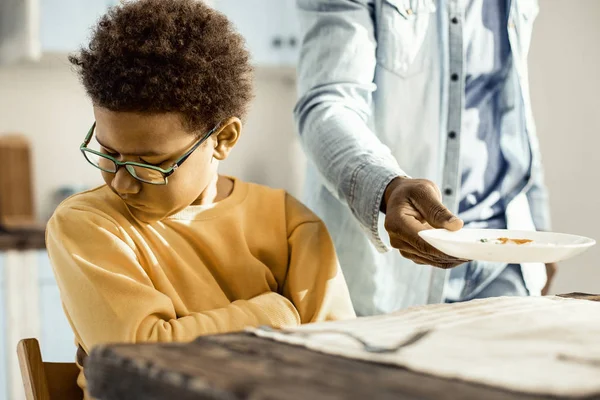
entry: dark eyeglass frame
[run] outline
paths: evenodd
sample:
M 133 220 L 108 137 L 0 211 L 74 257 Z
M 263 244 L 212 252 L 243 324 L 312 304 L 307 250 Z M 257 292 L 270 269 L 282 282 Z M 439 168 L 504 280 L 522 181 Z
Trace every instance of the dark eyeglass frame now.
M 143 163 L 127 161 L 125 162 L 120 161 L 109 155 L 94 150 L 87 147 L 91 141 L 96 127 L 96 122 L 94 122 L 87 135 L 84 141 L 80 146 L 80 150 L 88 163 L 101 170 L 108 173 L 116 174 L 121 167 L 125 167 L 128 173 L 135 179 L 143 183 L 158 185 L 166 185 L 168 182 L 168 177 L 172 175 L 191 155 L 199 147 L 219 128 L 220 124 L 218 124 L 208 132 L 189 150 L 175 161 L 169 168 L 165 169 L 156 166 Z M 163 175 L 164 183 L 147 181 L 136 176 L 133 167 L 138 167 L 145 168 L 159 172 Z M 86 155 L 86 152 L 90 153 L 108 160 L 114 163 L 116 167 L 114 172 L 104 169 L 90 161 Z M 131 165 L 131 169 L 127 167 Z

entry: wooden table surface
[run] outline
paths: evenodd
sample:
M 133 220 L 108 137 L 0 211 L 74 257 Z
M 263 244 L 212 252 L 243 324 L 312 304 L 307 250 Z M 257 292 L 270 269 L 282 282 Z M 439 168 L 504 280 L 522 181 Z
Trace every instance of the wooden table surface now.
M 554 399 L 555 397 L 526 395 L 461 381 L 445 379 L 413 372 L 403 368 L 354 360 L 320 353 L 303 348 L 253 336 L 247 333 L 227 334 L 201 337 L 189 344 L 150 344 L 101 346 L 93 350 L 86 362 L 86 375 L 91 395 L 100 400 L 161 399 L 201 399 L 222 400 L 245 399 L 259 400 L 268 399 L 372 399 L 434 399 L 513 400 Z M 600 301 L 600 295 L 569 294 L 564 296 Z M 600 399 L 600 395 L 589 398 Z

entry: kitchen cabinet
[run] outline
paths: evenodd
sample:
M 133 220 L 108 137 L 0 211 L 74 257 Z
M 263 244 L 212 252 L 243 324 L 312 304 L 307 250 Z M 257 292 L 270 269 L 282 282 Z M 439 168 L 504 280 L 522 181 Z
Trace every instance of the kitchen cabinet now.
M 109 7 L 118 3 L 118 0 L 38 0 L 40 7 L 40 25 L 39 30 L 42 52 L 71 52 L 76 50 L 87 42 L 91 33 L 91 27 L 95 24 L 99 17 L 107 11 Z
M 120 0 L 31 0 L 34 4 L 30 7 L 21 6 L 3 9 L 0 3 L 0 24 L 15 25 L 18 35 L 4 36 L 4 32 L 0 28 L 0 37 L 4 42 L 0 41 L 0 63 L 8 63 L 15 60 L 37 60 L 40 54 L 49 53 L 71 53 L 88 44 L 92 29 L 100 17 L 112 6 L 118 4 Z M 238 31 L 245 37 L 254 65 L 262 67 L 295 67 L 300 47 L 300 32 L 295 4 L 295 0 L 197 0 L 203 1 L 225 14 L 233 23 Z
M 206 2 L 226 15 L 245 38 L 254 64 L 260 66 L 295 66 L 299 52 L 300 38 L 295 6 L 295 0 L 212 0 Z M 91 33 L 91 28 L 102 14 L 111 6 L 117 4 L 118 0 L 40 0 L 40 36 L 42 52 L 71 52 L 86 44 Z
M 253 63 L 258 66 L 294 66 L 298 57 L 300 44 L 300 33 L 294 0 L 214 0 L 214 7 L 226 15 L 233 23 L 238 31 L 243 35 L 246 40 L 248 48 L 252 55 Z
M 298 59 L 300 50 L 301 40 L 302 40 L 300 26 L 296 6 L 296 0 L 283 0 L 284 8 L 283 14 L 284 22 L 284 36 L 287 41 L 287 45 L 284 50 L 283 59 L 283 64 L 289 66 L 296 66 Z

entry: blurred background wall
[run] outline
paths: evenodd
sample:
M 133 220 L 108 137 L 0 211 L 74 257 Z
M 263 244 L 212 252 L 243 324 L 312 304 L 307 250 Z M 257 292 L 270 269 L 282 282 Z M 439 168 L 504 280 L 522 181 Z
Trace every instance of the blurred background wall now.
M 599 182 L 600 160 L 598 150 L 600 143 L 600 23 L 600 0 L 540 0 L 540 12 L 534 30 L 529 60 L 532 102 L 551 198 L 553 229 L 562 232 L 580 234 L 600 240 L 600 189 Z M 578 291 L 600 293 L 600 245 L 581 256 L 562 263 L 553 289 L 555 293 Z
M 15 16 L 26 17 L 26 35 L 12 36 L 4 30 L 20 24 L 0 24 L 0 62 L 19 57 L 25 61 L 0 66 L 0 134 L 22 133 L 29 139 L 32 149 L 34 201 L 37 218 L 41 223 L 50 216 L 56 204 L 56 191 L 62 188 L 76 191 L 102 184 L 98 172 L 86 164 L 78 148 L 93 120 L 91 105 L 66 59 L 68 52 L 75 50 L 89 32 L 88 26 L 116 0 L 27 0 L 10 4 L 23 7 Z M 600 63 L 600 0 L 540 0 L 541 11 L 535 26 L 529 61 L 533 104 L 550 192 L 554 230 L 600 238 L 600 227 L 598 171 L 600 167 L 600 81 L 598 70 Z M 294 0 L 211 0 L 212 4 L 228 15 L 246 37 L 256 64 L 256 96 L 238 147 L 221 167 L 223 173 L 234 175 L 246 180 L 284 188 L 297 197 L 301 197 L 306 160 L 294 132 L 292 113 L 296 97 L 294 66 L 298 55 L 299 31 L 294 12 Z M 0 398 L 21 399 L 23 395 L 14 349 L 18 339 L 27 336 L 40 337 L 44 359 L 71 362 L 74 351 L 72 335 L 61 308 L 59 294 L 46 254 L 42 251 L 21 255 L 0 253 Z M 552 293 L 578 291 L 600 293 L 600 245 L 579 257 L 561 264 Z M 0 3 L 0 22 L 10 20 L 5 3 Z M 26 49 L 19 44 L 34 36 Z M 20 48 L 24 49 L 20 55 L 13 52 Z
M 91 104 L 64 54 L 45 54 L 39 62 L 0 68 L 0 133 L 17 132 L 27 134 L 32 144 L 34 171 L 35 203 L 38 216 L 45 220 L 54 209 L 53 192 L 60 187 L 69 186 L 76 188 L 92 187 L 103 183 L 96 169 L 88 166 L 79 149 L 80 145 L 94 120 Z M 221 167 L 223 172 L 245 179 L 285 188 L 295 195 L 300 195 L 304 172 L 304 155 L 294 134 L 292 115 L 296 95 L 295 90 L 294 70 L 288 66 L 276 67 L 265 66 L 258 67 L 255 75 L 256 97 L 245 125 L 239 144 Z
M 600 239 L 600 214 L 597 207 L 600 190 L 597 181 L 600 158 L 596 155 L 600 144 L 600 75 L 597 71 L 600 64 L 600 0 L 540 0 L 541 11 L 536 22 L 530 55 L 530 70 L 532 99 L 551 195 L 554 230 L 587 235 Z M 63 53 L 46 53 L 40 61 L 0 68 L 0 133 L 23 132 L 32 140 L 34 161 L 35 203 L 39 218 L 47 218 L 54 206 L 53 191 L 62 186 L 89 187 L 100 183 L 97 172 L 85 164 L 78 147 L 93 120 L 90 104 Z M 239 146 L 222 166 L 224 172 L 249 180 L 285 188 L 295 195 L 300 196 L 304 172 L 305 159 L 295 136 L 291 114 L 296 95 L 293 69 L 294 53 L 282 60 L 273 58 L 268 51 L 279 51 L 273 42 L 279 39 L 283 48 L 296 33 L 287 34 L 276 26 L 272 31 L 256 32 L 263 24 L 251 22 L 267 16 L 261 8 L 270 7 L 275 3 L 294 5 L 290 0 L 254 0 L 247 3 L 255 15 L 244 16 L 236 0 L 221 0 L 220 7 L 235 19 L 259 53 L 256 81 L 256 96 Z M 600 245 L 584 255 L 563 264 L 556 281 L 555 291 L 583 290 L 600 292 Z M 48 39 L 50 48 L 60 46 Z M 60 37 L 52 40 L 60 44 Z

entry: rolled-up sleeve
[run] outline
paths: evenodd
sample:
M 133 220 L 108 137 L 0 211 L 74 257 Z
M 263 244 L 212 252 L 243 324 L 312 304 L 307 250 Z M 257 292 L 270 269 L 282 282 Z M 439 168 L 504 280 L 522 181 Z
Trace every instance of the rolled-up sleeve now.
M 375 90 L 374 77 L 376 62 L 376 43 L 374 29 L 374 5 L 372 0 L 297 0 L 301 24 L 304 36 L 298 72 L 299 100 L 294 111 L 295 119 L 302 144 L 309 159 L 320 173 L 326 186 L 334 196 L 347 205 L 380 251 L 387 249 L 378 234 L 378 221 L 380 206 L 385 189 L 391 180 L 398 176 L 406 176 L 389 150 L 377 137 L 371 128 L 372 96 Z

